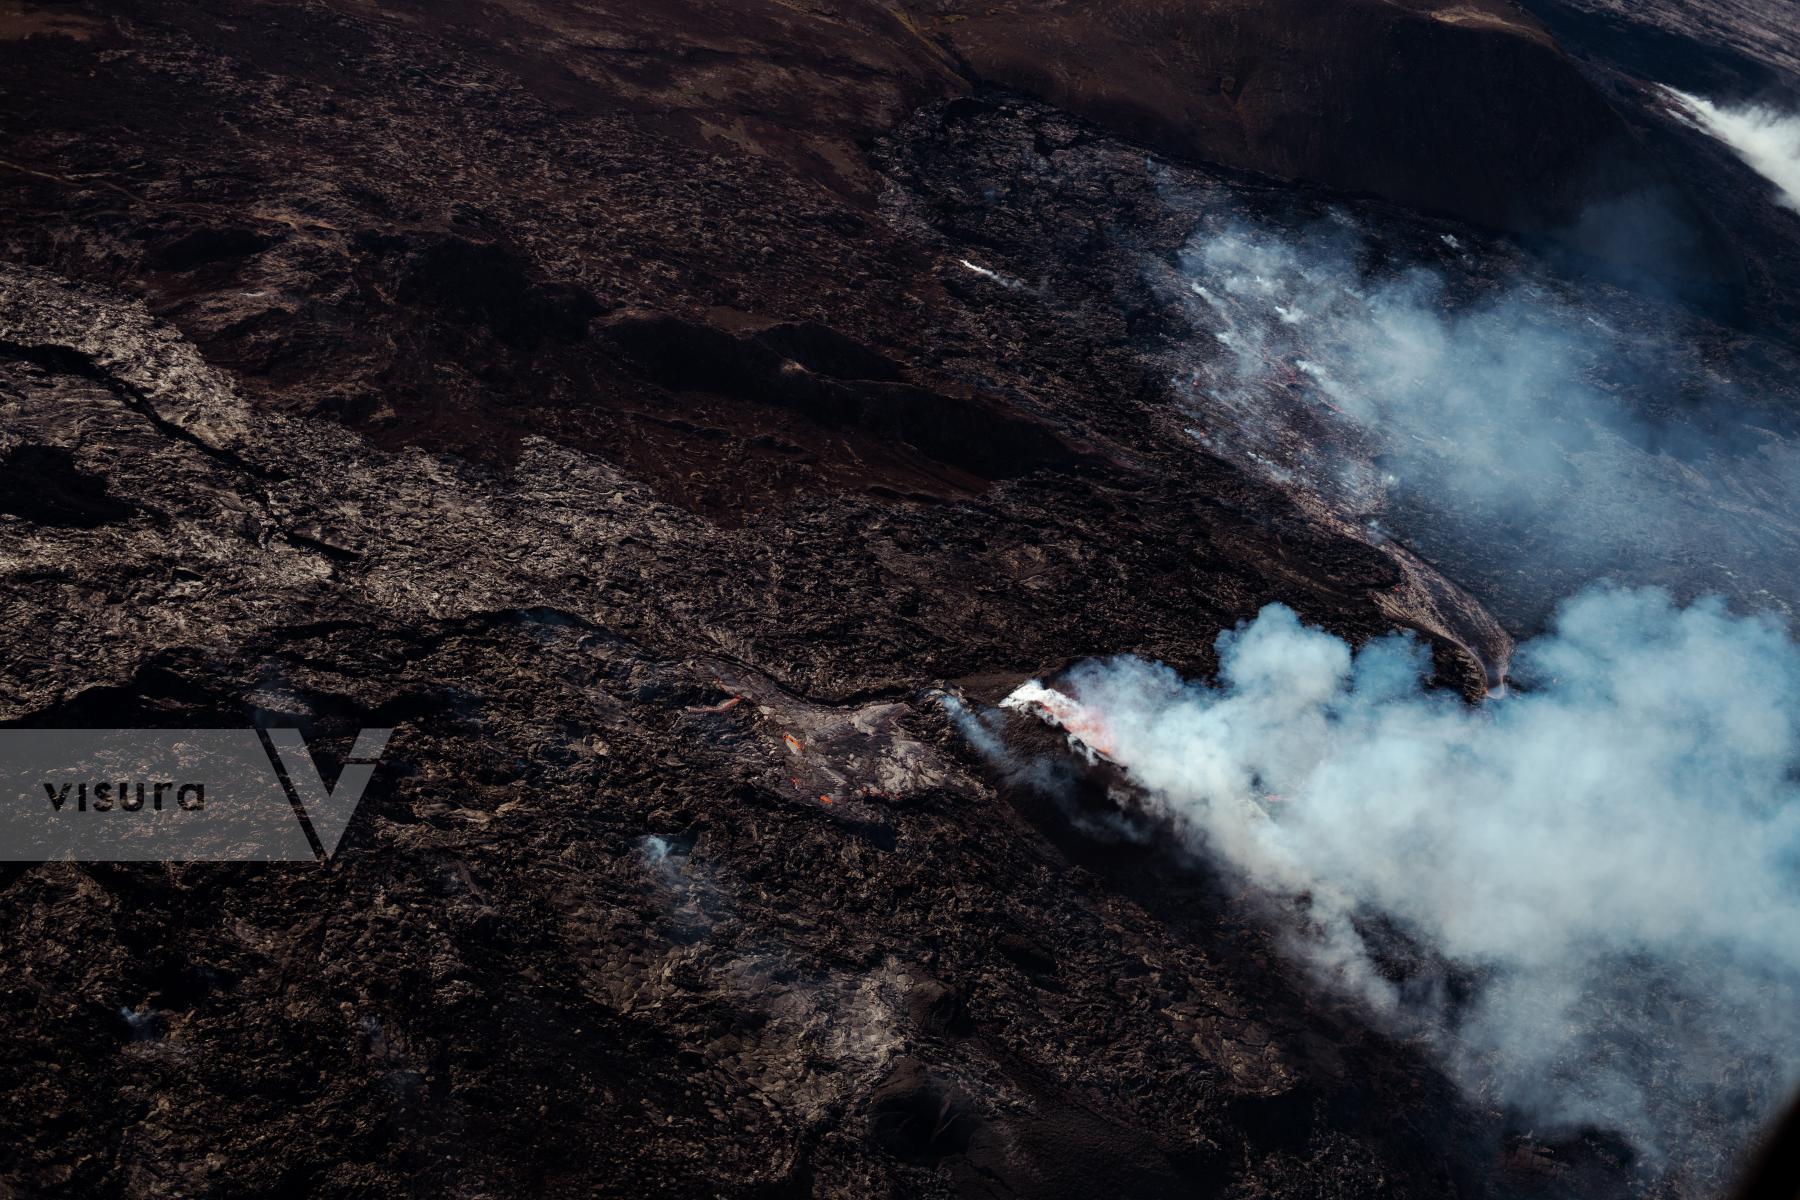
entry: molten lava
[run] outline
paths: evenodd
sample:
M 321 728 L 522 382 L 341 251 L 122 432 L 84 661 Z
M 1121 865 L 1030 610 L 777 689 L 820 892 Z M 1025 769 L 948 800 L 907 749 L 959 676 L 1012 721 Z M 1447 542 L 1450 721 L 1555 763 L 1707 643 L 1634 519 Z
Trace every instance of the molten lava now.
M 1103 716 L 1073 697 L 1044 686 L 1034 680 L 1020 686 L 1001 702 L 1001 707 L 1031 713 L 1066 732 L 1072 745 L 1087 755 L 1114 761 L 1114 742 Z

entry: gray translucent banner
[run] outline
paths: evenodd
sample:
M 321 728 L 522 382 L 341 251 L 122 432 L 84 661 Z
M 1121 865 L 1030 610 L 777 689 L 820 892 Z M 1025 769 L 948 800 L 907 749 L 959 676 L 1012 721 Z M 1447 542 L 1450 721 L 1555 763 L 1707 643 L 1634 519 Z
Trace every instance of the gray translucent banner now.
M 0 861 L 316 861 L 305 805 L 315 806 L 326 855 L 335 849 L 391 731 L 367 731 L 359 738 L 335 790 L 327 791 L 296 730 L 269 731 L 278 756 L 274 761 L 258 730 L 0 730 Z M 291 794 L 275 764 L 278 760 L 300 794 Z

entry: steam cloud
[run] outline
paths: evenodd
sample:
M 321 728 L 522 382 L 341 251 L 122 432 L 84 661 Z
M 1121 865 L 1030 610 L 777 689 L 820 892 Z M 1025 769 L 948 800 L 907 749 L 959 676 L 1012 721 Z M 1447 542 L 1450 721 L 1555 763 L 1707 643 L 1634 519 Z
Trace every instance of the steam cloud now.
M 1800 1057 L 1800 650 L 1775 618 L 1734 616 L 1715 598 L 1682 609 L 1661 590 L 1593 590 L 1563 605 L 1551 632 L 1520 647 L 1517 664 L 1527 690 L 1476 708 L 1424 687 L 1429 655 L 1411 637 L 1387 636 L 1356 650 L 1272 604 L 1252 623 L 1221 635 L 1218 683 L 1185 682 L 1167 668 L 1127 657 L 1078 665 L 1050 704 L 1035 681 L 1008 701 L 1064 726 L 1129 770 L 1149 807 L 1215 861 L 1271 896 L 1293 898 L 1292 949 L 1326 981 L 1361 998 L 1399 1027 L 1430 1040 L 1471 1091 L 1513 1106 L 1539 1129 L 1593 1126 L 1627 1134 L 1650 1160 L 1671 1157 L 1704 1174 L 1721 1169 L 1721 1131 L 1734 1150 L 1786 1095 Z
M 1688 587 L 1749 595 L 1744 581 L 1800 570 L 1800 463 L 1783 419 L 1746 402 L 1749 379 L 1736 363 L 1702 354 L 1672 317 L 1611 293 L 1588 295 L 1522 274 L 1501 288 L 1482 278 L 1484 260 L 1449 235 L 1433 238 L 1435 264 L 1395 267 L 1347 216 L 1295 231 L 1230 216 L 1198 233 L 1176 264 L 1152 267 L 1163 294 L 1183 310 L 1197 337 L 1175 355 L 1190 431 L 1215 452 L 1301 492 L 1380 536 L 1398 533 L 1428 556 L 1529 579 L 1535 596 L 1495 596 L 1512 621 L 1541 621 L 1552 602 L 1612 573 L 1650 583 L 1673 577 L 1640 572 L 1645 564 L 1677 564 Z
M 1513 626 L 1550 630 L 1518 648 L 1512 671 L 1524 690 L 1476 707 L 1426 688 L 1429 654 L 1409 637 L 1385 637 L 1356 650 L 1277 605 L 1221 639 L 1218 681 L 1193 682 L 1133 657 L 1086 663 L 1056 681 L 1027 683 L 1003 704 L 1063 727 L 1079 750 L 1118 762 L 1142 790 L 1136 803 L 1270 900 L 1298 960 L 1396 1029 L 1430 1044 L 1469 1092 L 1544 1133 L 1596 1128 L 1624 1135 L 1659 1175 L 1684 1177 L 1684 1192 L 1713 1192 L 1800 1075 L 1800 650 L 1777 615 L 1735 615 L 1719 597 L 1684 605 L 1664 590 L 1602 584 L 1607 578 L 1726 593 L 1749 609 L 1787 612 L 1786 582 L 1800 575 L 1800 453 L 1779 398 L 1791 390 L 1791 358 L 1636 295 L 1552 279 L 1509 248 L 1468 245 L 1439 227 L 1384 223 L 1378 237 L 1342 211 L 1307 225 L 1212 191 L 1183 196 L 1170 184 L 1171 204 L 1196 204 L 1197 232 L 1176 259 L 1146 264 L 1152 285 L 1194 334 L 1168 352 L 1188 435 L 1374 540 L 1395 536 L 1475 590 Z M 1800 119 L 1724 110 L 1686 96 L 1681 102 L 1793 198 L 1800 193 Z M 1014 782 L 1056 785 L 1006 748 L 994 717 L 952 708 L 952 717 Z M 1143 815 L 1072 813 L 1096 837 L 1143 837 Z
M 1669 88 L 1664 89 L 1689 122 L 1728 145 L 1743 161 L 1778 188 L 1780 205 L 1800 213 L 1800 114 L 1787 114 L 1762 105 L 1720 106 L 1704 98 Z

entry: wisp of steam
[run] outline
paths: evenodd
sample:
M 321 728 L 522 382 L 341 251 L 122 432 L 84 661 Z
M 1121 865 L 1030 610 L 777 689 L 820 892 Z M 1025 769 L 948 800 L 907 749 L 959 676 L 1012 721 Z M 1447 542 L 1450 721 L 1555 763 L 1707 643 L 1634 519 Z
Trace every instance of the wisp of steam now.
M 1800 213 L 1800 114 L 1786 113 L 1764 105 L 1722 106 L 1702 97 L 1669 88 L 1662 89 L 1677 104 L 1679 113 L 1690 123 L 1725 143 L 1748 165 L 1777 187 L 1779 204 Z
M 1125 769 L 1141 790 L 1141 803 L 1218 866 L 1273 898 L 1292 951 L 1327 985 L 1359 997 L 1396 1030 L 1425 1040 L 1472 1094 L 1509 1107 L 1541 1133 L 1599 1127 L 1628 1137 L 1648 1162 L 1719 1173 L 1798 1079 L 1800 1040 L 1800 650 L 1777 618 L 1735 615 L 1716 598 L 1682 607 L 1662 590 L 1594 589 L 1562 605 L 1549 632 L 1519 648 L 1520 692 L 1477 706 L 1425 687 L 1430 657 L 1411 637 L 1381 637 L 1356 650 L 1277 604 L 1220 638 L 1217 682 L 1186 681 L 1166 667 L 1128 657 L 1084 663 L 1053 683 L 1054 704 L 1035 680 L 1009 701 L 1063 727 Z

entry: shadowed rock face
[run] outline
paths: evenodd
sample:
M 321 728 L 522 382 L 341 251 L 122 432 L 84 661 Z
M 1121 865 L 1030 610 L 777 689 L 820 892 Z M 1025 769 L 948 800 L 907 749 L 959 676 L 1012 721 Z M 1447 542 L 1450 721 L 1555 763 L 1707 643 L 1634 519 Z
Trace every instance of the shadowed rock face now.
M 1369 194 L 1511 232 L 1548 236 L 1603 264 L 1726 294 L 1740 274 L 1717 233 L 1534 19 L 1506 0 L 1348 0 L 1324 5 L 1308 0 L 1076 0 L 1048 5 L 936 5 L 938 27 L 978 75 L 1037 96 L 1168 152 Z M 1656 215 L 1654 234 L 1610 241 L 1579 225 L 1590 206 L 1623 203 Z
M 23 1195 L 876 1197 L 1630 1195 L 1631 1156 L 1598 1130 L 1546 1144 L 1287 972 L 1271 929 L 1207 872 L 1156 847 L 1096 844 L 1039 792 L 989 775 L 943 714 L 938 687 L 988 699 L 1082 656 L 1131 651 L 1202 673 L 1215 635 L 1274 599 L 1352 639 L 1408 627 L 1430 638 L 1442 683 L 1475 694 L 1512 634 L 1451 578 L 1194 443 L 1170 399 L 1169 346 L 1191 336 L 1144 279 L 1194 232 L 1167 183 L 1267 200 L 1275 185 L 1203 166 L 1151 170 L 1142 141 L 1508 222 L 1524 188 L 1573 204 L 1559 177 L 1617 130 L 1536 29 L 1498 7 L 1450 13 L 1347 3 L 1318 11 L 1022 5 L 1014 15 L 868 3 L 124 2 L 0 7 L 0 687 L 0 721 L 33 726 L 297 724 L 341 754 L 358 726 L 396 726 L 392 748 L 331 867 L 0 866 L 0 1184 Z M 1450 136 L 1517 83 L 1546 167 L 1525 185 L 1493 164 L 1517 143 Z M 1407 252 L 1454 229 L 1373 205 L 1365 215 Z M 1390 51 L 1433 81 L 1426 99 L 1392 93 Z M 985 79 L 1044 94 L 1092 120 L 988 90 Z M 1093 72 L 1043 71 L 1081 45 L 1101 55 Z M 1315 134 L 1341 108 L 1358 123 L 1348 144 Z M 1190 121 L 1218 144 L 1166 140 Z
M 1032 6 L 967 6 L 967 12 L 939 17 L 946 35 L 979 73 L 1172 151 L 1288 178 L 1302 178 L 1375 194 L 1502 228 L 1544 228 L 1569 222 L 1597 190 L 1641 186 L 1651 175 L 1631 146 L 1620 121 L 1580 78 L 1539 25 L 1505 2 L 1395 4 L 1386 0 L 1348 0 L 1344 3 L 1130 0 L 1124 3 L 1078 2 Z

